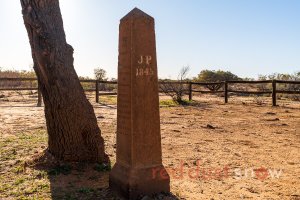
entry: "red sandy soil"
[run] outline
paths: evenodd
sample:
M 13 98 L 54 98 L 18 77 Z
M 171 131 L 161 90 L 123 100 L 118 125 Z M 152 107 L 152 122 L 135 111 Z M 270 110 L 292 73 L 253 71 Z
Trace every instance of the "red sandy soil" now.
M 264 101 L 263 105 L 259 105 L 254 101 L 248 98 L 236 98 L 230 99 L 230 103 L 225 105 L 220 98 L 204 96 L 194 98 L 198 101 L 192 106 L 161 107 L 161 129 L 163 153 L 163 161 L 171 176 L 171 185 L 172 193 L 184 199 L 197 200 L 207 199 L 211 200 L 224 199 L 282 199 L 300 200 L 300 102 L 282 101 L 278 107 L 271 107 L 269 99 Z M 45 130 L 45 122 L 43 114 L 43 108 L 37 108 L 34 101 L 16 102 L 8 102 L 0 101 L 0 138 L 10 137 L 21 132 L 29 132 L 35 130 Z M 93 104 L 106 146 L 106 151 L 113 163 L 115 162 L 116 122 L 116 105 L 109 105 Z M 106 173 L 100 182 L 90 184 L 107 188 L 108 184 Z M 196 169 L 199 169 L 199 174 L 195 177 L 197 173 Z

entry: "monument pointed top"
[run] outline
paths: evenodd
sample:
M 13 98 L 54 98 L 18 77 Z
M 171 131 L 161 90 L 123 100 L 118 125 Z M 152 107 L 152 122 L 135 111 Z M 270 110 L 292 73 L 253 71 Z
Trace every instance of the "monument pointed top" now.
M 120 20 L 122 21 L 127 19 L 142 18 L 148 18 L 153 19 L 153 17 L 152 17 L 136 7 L 132 10 Z

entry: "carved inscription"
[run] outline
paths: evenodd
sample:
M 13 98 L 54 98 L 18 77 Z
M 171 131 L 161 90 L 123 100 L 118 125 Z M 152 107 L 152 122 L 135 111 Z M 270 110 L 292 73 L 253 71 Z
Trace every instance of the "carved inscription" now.
M 147 55 L 149 56 L 143 56 L 143 54 L 140 58 L 140 61 L 139 59 L 138 64 L 142 64 L 140 65 L 144 64 L 144 61 L 146 65 L 150 65 L 151 59 L 152 61 L 152 56 Z
M 153 57 L 149 55 L 143 56 L 145 55 L 141 55 L 139 60 L 137 62 L 138 65 L 136 69 L 136 75 L 137 77 L 148 76 L 152 76 L 154 75 L 154 71 L 151 65 L 152 63 L 151 64 L 152 58 Z

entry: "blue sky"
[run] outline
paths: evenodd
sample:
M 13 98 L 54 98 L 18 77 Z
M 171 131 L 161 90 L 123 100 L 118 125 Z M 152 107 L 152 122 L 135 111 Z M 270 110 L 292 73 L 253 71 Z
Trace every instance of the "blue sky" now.
M 77 73 L 81 76 L 88 76 L 93 77 L 93 68 L 100 67 L 107 71 L 109 77 L 117 77 L 118 39 L 118 32 L 119 20 L 133 8 L 138 7 L 155 18 L 156 22 L 157 52 L 158 60 L 159 78 L 176 78 L 181 67 L 187 65 L 191 66 L 190 77 L 195 77 L 202 69 L 223 70 L 228 70 L 242 77 L 255 77 L 259 74 L 282 73 L 292 73 L 300 70 L 300 0 L 191 0 L 185 1 L 179 0 L 60 0 L 67 40 L 75 49 L 75 66 Z M 22 21 L 21 8 L 19 0 L 0 0 L 0 22 L 1 26 L 0 35 L 0 66 L 9 69 L 28 69 L 32 62 L 30 48 L 26 31 Z

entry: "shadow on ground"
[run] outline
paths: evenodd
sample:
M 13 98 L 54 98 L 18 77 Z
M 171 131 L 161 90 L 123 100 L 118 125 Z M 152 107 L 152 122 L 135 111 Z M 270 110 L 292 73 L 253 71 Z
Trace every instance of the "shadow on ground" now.
M 111 168 L 111 166 L 107 164 L 87 163 L 74 163 L 70 164 L 49 162 L 49 158 L 46 158 L 47 161 L 36 165 L 33 167 L 37 170 L 43 171 L 47 173 L 50 184 L 51 199 L 56 200 L 124 200 L 113 193 L 109 188 L 109 175 Z M 146 200 L 179 200 L 179 198 L 171 194 L 160 194 L 150 197 L 142 197 L 139 199 Z M 40 160 L 45 160 L 46 155 L 45 157 Z
M 79 164 L 76 169 L 70 169 L 70 166 L 66 165 L 60 166 L 53 169 L 48 172 L 49 176 L 50 183 L 51 195 L 52 199 L 57 200 L 66 199 L 88 199 L 86 200 L 99 199 L 108 200 L 119 199 L 110 191 L 108 187 L 109 171 L 103 171 L 101 165 L 95 165 L 89 164 L 87 165 L 83 164 Z

